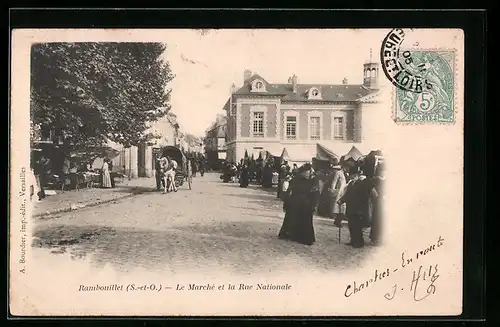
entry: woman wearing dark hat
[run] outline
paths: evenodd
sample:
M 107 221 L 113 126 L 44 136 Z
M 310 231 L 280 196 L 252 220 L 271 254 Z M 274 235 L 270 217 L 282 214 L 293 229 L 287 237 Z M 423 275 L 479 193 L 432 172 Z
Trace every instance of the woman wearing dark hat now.
M 262 183 L 262 187 L 265 188 L 272 188 L 272 180 L 273 172 L 272 168 L 271 163 L 272 162 L 268 161 L 263 169 Z
M 306 164 L 297 169 L 297 173 L 292 179 L 285 195 L 284 206 L 285 216 L 282 227 L 279 233 L 278 238 L 290 240 L 307 245 L 312 245 L 315 241 L 315 236 L 313 224 L 313 216 L 317 201 L 319 192 L 311 164 Z
M 248 187 L 249 183 L 250 172 L 249 169 L 248 164 L 246 161 L 243 165 L 242 169 L 241 167 L 240 180 L 240 187 L 244 188 Z

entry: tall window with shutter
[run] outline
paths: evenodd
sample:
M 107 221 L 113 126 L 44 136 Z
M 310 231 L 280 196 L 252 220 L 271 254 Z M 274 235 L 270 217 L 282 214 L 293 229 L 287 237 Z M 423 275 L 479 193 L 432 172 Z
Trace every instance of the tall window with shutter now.
M 344 138 L 344 118 L 342 117 L 334 117 L 334 122 L 333 126 L 334 134 L 334 139 L 337 140 L 343 140 Z
M 332 138 L 335 140 L 346 140 L 347 136 L 346 131 L 346 118 L 344 114 L 342 113 L 337 113 L 332 116 L 332 134 L 333 132 Z
M 321 137 L 321 132 L 320 127 L 321 121 L 320 117 L 311 116 L 313 117 L 309 117 L 309 135 L 311 140 L 319 140 Z

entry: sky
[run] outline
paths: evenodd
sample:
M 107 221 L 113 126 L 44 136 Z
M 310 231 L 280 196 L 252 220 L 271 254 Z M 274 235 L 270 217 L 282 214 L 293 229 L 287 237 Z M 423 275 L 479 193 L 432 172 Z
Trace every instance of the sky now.
M 341 84 L 343 78 L 347 78 L 349 84 L 362 84 L 363 64 L 370 60 L 370 49 L 372 49 L 372 60 L 378 62 L 381 42 L 388 30 L 260 30 L 210 30 L 204 35 L 196 30 L 164 30 L 162 36 L 167 46 L 164 57 L 170 64 L 172 71 L 176 76 L 168 85 L 172 89 L 171 100 L 172 112 L 176 114 L 183 131 L 198 136 L 203 136 L 206 130 L 216 117 L 229 97 L 231 84 L 235 83 L 238 88 L 242 85 L 244 69 L 248 69 L 260 75 L 270 83 L 286 83 L 289 77 L 296 74 L 299 84 Z

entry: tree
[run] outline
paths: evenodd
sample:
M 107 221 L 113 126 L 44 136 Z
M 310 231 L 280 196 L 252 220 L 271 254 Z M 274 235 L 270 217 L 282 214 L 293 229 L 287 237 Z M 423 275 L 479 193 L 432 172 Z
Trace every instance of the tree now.
M 160 60 L 166 48 L 165 44 L 157 43 L 86 43 L 46 43 L 33 45 L 31 50 L 31 116 L 33 122 L 40 125 L 42 129 L 53 129 L 57 136 L 62 136 L 66 152 L 101 146 L 108 140 L 128 146 L 135 145 L 154 137 L 147 133 L 149 122 L 158 120 L 169 112 L 170 90 L 166 90 L 168 83 L 174 78 L 168 62 Z

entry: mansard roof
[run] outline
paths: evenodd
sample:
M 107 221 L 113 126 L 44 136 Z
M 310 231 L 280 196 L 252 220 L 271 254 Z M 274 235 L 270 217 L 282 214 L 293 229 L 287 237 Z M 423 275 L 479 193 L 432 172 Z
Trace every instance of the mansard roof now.
M 313 101 L 336 102 L 357 101 L 357 100 L 375 92 L 377 90 L 370 89 L 360 84 L 297 84 L 297 92 L 293 92 L 292 85 L 291 83 L 285 84 L 277 84 L 269 83 L 258 74 L 254 74 L 251 78 L 246 81 L 243 86 L 236 91 L 233 95 L 240 96 L 276 96 L 281 97 L 282 102 L 308 102 Z M 266 86 L 266 92 L 257 92 L 250 89 L 252 82 L 257 79 L 261 80 Z M 321 100 L 316 99 L 312 100 L 308 99 L 307 92 L 313 88 L 318 89 L 321 95 Z

